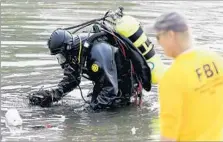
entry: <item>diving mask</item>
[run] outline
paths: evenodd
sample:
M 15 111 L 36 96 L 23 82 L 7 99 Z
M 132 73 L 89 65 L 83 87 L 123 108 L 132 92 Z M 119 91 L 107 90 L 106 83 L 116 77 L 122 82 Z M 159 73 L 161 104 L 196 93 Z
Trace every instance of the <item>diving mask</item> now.
M 59 53 L 55 55 L 58 61 L 58 62 L 60 65 L 65 63 L 66 62 L 66 58 L 60 53 Z

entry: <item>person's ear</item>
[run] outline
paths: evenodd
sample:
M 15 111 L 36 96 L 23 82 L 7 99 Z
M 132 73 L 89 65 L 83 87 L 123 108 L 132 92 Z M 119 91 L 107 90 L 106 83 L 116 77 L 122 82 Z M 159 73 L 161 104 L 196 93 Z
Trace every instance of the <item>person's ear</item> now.
M 167 31 L 169 32 L 167 33 L 168 37 L 170 40 L 174 40 L 176 36 L 174 35 L 176 35 L 175 32 L 171 31 Z

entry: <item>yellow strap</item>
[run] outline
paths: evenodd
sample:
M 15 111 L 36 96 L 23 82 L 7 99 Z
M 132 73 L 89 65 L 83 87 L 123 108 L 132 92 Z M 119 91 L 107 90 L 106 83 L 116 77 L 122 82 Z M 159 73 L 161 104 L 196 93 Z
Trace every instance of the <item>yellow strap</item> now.
M 77 35 L 80 41 L 79 51 L 78 58 L 78 63 L 80 63 L 80 59 L 82 47 L 82 42 L 81 38 Z

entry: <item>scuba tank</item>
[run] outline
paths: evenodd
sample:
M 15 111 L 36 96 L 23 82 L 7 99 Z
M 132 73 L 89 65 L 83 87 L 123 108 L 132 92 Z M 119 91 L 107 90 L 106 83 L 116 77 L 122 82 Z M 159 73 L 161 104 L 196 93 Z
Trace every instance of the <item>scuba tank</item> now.
M 161 60 L 159 56 L 155 53 L 154 46 L 151 42 L 147 37 L 139 23 L 134 17 L 127 15 L 125 15 L 115 20 L 115 24 L 114 29 L 116 32 L 129 39 L 133 44 L 136 48 L 138 48 L 146 60 L 147 63 L 151 70 L 152 79 L 151 79 L 153 84 L 157 84 L 158 82 L 161 78 L 164 73 L 165 69 L 165 67 Z

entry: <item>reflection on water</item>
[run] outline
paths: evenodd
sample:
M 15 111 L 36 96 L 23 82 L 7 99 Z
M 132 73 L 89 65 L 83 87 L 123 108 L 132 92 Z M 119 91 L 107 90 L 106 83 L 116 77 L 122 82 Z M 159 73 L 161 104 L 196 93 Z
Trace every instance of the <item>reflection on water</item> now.
M 188 2 L 178 1 L 180 2 L 154 1 L 123 1 L 119 0 L 113 1 L 104 0 L 96 1 L 68 0 L 62 1 L 56 0 L 52 1 L 46 0 L 3 0 L 1 4 L 2 9 L 1 40 L 1 71 L 2 75 L 1 98 L 1 135 L 3 141 L 15 141 L 13 140 L 26 141 L 66 141 L 140 141 L 144 142 L 153 139 L 158 139 L 159 135 L 157 112 L 158 111 L 157 94 L 157 89 L 155 85 L 150 93 L 145 91 L 143 107 L 137 108 L 133 106 L 114 111 L 92 114 L 83 112 L 84 103 L 80 95 L 79 90 L 75 90 L 69 94 L 60 102 L 51 108 L 46 108 L 32 107 L 27 104 L 27 98 L 25 93 L 40 88 L 43 84 L 46 88 L 55 86 L 62 76 L 62 72 L 56 61 L 49 53 L 46 47 L 46 41 L 53 30 L 60 27 L 66 27 L 92 19 L 101 16 L 109 9 L 115 9 L 120 5 L 124 6 L 126 13 L 134 16 L 140 20 L 146 32 L 153 42 L 157 45 L 151 28 L 155 18 L 161 14 L 170 10 L 176 10 L 185 14 L 191 23 L 196 43 L 217 52 L 223 56 L 223 51 L 220 45 L 223 43 L 223 26 L 223 2 Z M 23 129 L 20 133 L 12 134 L 5 126 L 4 119 L 4 115 L 7 109 L 15 107 L 19 110 L 24 121 Z M 84 80 L 81 84 L 84 94 L 87 94 L 92 85 L 89 81 Z M 158 45 L 156 51 L 161 57 L 164 63 L 170 64 L 171 60 L 163 55 L 163 52 Z

